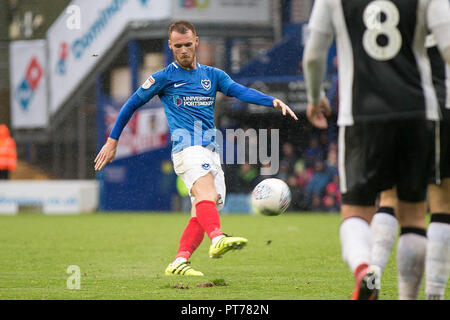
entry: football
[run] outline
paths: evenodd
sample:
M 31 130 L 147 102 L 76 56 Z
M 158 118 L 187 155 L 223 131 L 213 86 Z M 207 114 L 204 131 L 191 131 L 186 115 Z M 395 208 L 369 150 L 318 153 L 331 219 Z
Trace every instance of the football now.
M 289 188 L 287 184 L 283 181 L 279 179 L 275 178 L 270 178 L 264 180 L 257 185 L 254 189 L 252 193 L 252 204 L 253 210 L 257 213 L 270 216 L 274 216 L 278 215 L 282 213 L 287 209 L 290 204 L 291 200 L 291 193 Z

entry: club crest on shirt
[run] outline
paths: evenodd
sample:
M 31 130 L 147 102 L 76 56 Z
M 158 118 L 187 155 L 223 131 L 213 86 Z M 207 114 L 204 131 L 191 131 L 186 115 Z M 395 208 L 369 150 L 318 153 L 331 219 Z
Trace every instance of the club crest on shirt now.
M 211 86 L 211 80 L 207 79 L 203 80 L 201 80 L 201 84 L 206 91 L 210 90 Z
M 142 86 L 143 89 L 149 89 L 151 85 L 152 86 L 155 82 L 155 80 L 151 75 L 144 83 Z

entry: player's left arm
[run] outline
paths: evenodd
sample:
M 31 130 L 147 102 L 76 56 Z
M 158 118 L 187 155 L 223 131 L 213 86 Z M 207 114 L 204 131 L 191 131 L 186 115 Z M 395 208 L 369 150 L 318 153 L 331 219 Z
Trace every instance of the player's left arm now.
M 288 112 L 290 116 L 296 120 L 298 119 L 294 112 L 285 103 L 280 100 L 273 97 L 265 94 L 259 91 L 242 85 L 233 81 L 226 73 L 222 71 L 219 75 L 219 83 L 218 89 L 222 92 L 228 96 L 233 97 L 245 102 L 269 107 L 273 107 L 281 111 L 285 117 Z
M 450 5 L 448 0 L 434 0 L 430 2 L 427 12 L 427 21 L 428 27 L 432 32 L 436 41 L 441 54 L 445 62 L 450 65 Z

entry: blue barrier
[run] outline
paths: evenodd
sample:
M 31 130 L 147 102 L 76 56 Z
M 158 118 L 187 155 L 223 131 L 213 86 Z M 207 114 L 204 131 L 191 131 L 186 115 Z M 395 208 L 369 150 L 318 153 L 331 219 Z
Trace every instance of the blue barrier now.
M 251 195 L 249 194 L 228 194 L 226 197 L 225 205 L 221 212 L 223 214 L 238 213 L 242 213 L 253 214 L 253 211 L 251 207 Z

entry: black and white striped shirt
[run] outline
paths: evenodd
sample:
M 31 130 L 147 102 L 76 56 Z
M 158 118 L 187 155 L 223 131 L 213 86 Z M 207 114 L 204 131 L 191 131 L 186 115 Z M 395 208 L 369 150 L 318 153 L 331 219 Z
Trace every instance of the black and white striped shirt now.
M 338 119 L 338 125 L 352 125 L 356 122 L 386 119 L 401 119 L 426 117 L 431 120 L 437 120 L 440 116 L 437 94 L 433 84 L 431 67 L 425 46 L 425 39 L 429 30 L 438 25 L 450 23 L 448 2 L 436 0 L 399 0 L 395 1 L 385 0 L 316 0 L 309 24 L 310 30 L 328 34 L 335 34 L 338 54 L 340 107 Z M 428 11 L 429 6 L 432 1 L 448 6 L 440 10 L 433 10 L 433 15 Z

